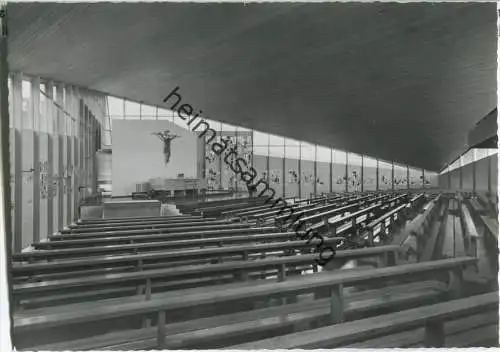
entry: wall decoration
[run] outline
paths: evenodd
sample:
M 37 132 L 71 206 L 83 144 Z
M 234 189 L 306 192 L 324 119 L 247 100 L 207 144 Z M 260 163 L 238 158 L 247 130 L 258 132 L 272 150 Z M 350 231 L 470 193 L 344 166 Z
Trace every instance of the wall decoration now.
M 299 180 L 298 175 L 296 170 L 291 169 L 291 170 L 288 171 L 288 183 L 291 183 L 298 184 Z
M 166 130 L 162 132 L 155 132 L 151 134 L 154 135 L 160 139 L 163 143 L 163 150 L 165 165 L 167 165 L 170 160 L 171 152 L 171 143 L 174 139 L 179 137 L 179 135 L 173 134 L 168 130 Z

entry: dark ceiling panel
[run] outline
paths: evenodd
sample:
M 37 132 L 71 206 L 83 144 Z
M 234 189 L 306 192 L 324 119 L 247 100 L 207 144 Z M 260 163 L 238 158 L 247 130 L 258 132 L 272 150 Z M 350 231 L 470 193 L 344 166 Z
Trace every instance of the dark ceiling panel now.
M 492 3 L 428 3 L 408 4 L 386 3 L 357 4 L 335 3 L 298 4 L 273 3 L 262 4 L 130 3 L 91 3 L 83 4 L 55 3 L 8 3 L 10 69 L 74 84 L 153 105 L 161 105 L 164 97 L 178 85 L 185 101 L 211 118 L 259 130 L 433 170 L 438 170 L 465 149 L 469 129 L 496 106 L 496 5 Z

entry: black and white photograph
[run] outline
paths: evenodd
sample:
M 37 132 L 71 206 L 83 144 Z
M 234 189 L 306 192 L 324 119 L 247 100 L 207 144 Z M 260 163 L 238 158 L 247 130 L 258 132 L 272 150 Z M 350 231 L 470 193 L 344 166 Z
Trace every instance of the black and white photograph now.
M 185 1 L 134 2 L 0 1 L 0 278 L 1 349 L 20 351 L 237 350 L 427 348 L 492 348 L 499 347 L 497 69 L 500 7 L 494 2 Z

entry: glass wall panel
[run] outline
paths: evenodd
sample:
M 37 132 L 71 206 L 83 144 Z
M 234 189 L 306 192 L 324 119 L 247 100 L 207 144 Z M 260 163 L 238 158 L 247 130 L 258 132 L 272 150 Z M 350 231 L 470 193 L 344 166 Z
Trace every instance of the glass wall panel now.
M 331 162 L 332 155 L 331 150 L 332 149 L 320 146 L 316 146 L 316 160 L 319 161 L 329 163 Z
M 261 180 L 261 179 L 267 182 L 268 177 L 267 160 L 267 156 L 259 155 L 254 155 L 253 158 L 253 166 L 257 172 L 257 176 L 255 179 L 254 184 Z
M 475 148 L 475 156 L 476 154 L 475 160 L 477 161 L 481 159 L 486 158 L 488 155 L 488 149 Z
M 435 172 L 424 170 L 424 184 L 426 188 L 431 188 L 438 187 L 438 174 Z
M 173 115 L 171 111 L 165 109 L 159 108 L 158 107 L 156 114 L 157 112 L 157 119 L 160 120 L 166 120 L 173 121 Z
M 269 137 L 269 145 L 272 146 L 278 146 L 283 147 L 284 145 L 284 137 L 273 135 L 270 134 Z
M 231 190 L 236 191 L 237 184 L 236 175 L 234 171 L 229 167 L 234 163 L 235 157 L 233 153 L 228 159 L 228 163 L 221 160 L 222 184 L 222 188 L 226 190 Z M 227 149 L 234 149 L 236 142 L 236 136 L 234 131 L 230 131 L 230 128 L 225 128 L 222 133 L 222 139 L 226 141 L 227 145 Z M 221 158 L 225 156 L 225 154 L 221 154 Z
M 301 160 L 307 160 L 314 161 L 315 159 L 315 145 L 309 143 L 303 142 L 301 144 Z
M 140 104 L 132 101 L 125 100 L 125 113 L 126 119 L 139 119 L 140 117 L 141 111 Z
M 124 116 L 123 103 L 123 99 L 117 98 L 110 96 L 108 96 L 108 105 L 109 115 L 112 116 L 117 116 L 122 117 Z
M 301 160 L 301 173 L 302 175 L 300 183 L 301 185 L 300 189 L 302 198 L 307 198 L 311 196 L 311 193 L 314 193 L 315 180 L 314 175 L 314 161 L 306 160 Z
M 253 137 L 254 145 L 257 146 L 267 146 L 269 143 L 269 139 L 268 134 L 262 133 L 258 131 L 254 131 L 253 133 Z
M 316 183 L 315 176 L 314 166 L 315 154 L 315 146 L 308 143 L 302 142 L 300 151 L 301 155 L 301 178 L 300 182 L 301 186 L 300 189 L 302 198 L 306 197 L 310 197 L 311 193 L 314 193 L 315 181 Z
M 238 128 L 237 133 L 237 148 L 238 158 L 242 158 L 246 163 L 247 167 L 242 171 L 244 172 L 248 170 L 253 164 L 252 141 L 252 135 L 253 135 L 251 131 L 243 131 Z M 237 189 L 240 191 L 246 191 L 247 189 L 245 181 L 241 180 L 241 175 L 237 175 Z
M 156 107 L 148 105 L 142 104 L 141 107 L 141 115 L 142 119 L 155 119 L 156 117 Z
M 459 190 L 460 188 L 460 168 L 454 168 L 450 173 L 450 189 L 455 190 Z
M 462 165 L 464 166 L 474 162 L 474 150 L 470 149 L 472 150 L 467 151 L 462 157 Z
M 300 182 L 299 173 L 299 160 L 296 158 L 291 158 L 287 157 L 285 160 L 285 183 L 286 181 L 285 188 L 285 197 L 299 197 L 299 180 Z
M 346 152 L 338 150 L 333 150 L 333 165 L 332 170 L 333 168 L 332 183 L 332 192 L 346 192 L 346 182 L 347 178 L 346 171 Z
M 31 82 L 23 80 L 22 85 L 22 120 L 23 118 L 22 124 L 24 130 L 33 130 L 33 120 L 31 114 Z
M 269 156 L 277 157 L 282 158 L 285 156 L 285 150 L 284 145 L 270 145 L 269 148 Z
M 394 163 L 394 189 L 406 189 L 408 188 L 407 177 L 407 167 L 399 164 Z
M 282 197 L 283 195 L 283 159 L 280 157 L 274 157 L 270 156 L 269 159 L 269 183 L 270 187 L 275 191 L 275 198 Z
M 496 197 L 498 193 L 498 156 L 497 149 L 494 149 L 494 154 L 490 156 L 491 160 L 490 159 L 491 164 L 490 169 L 490 173 L 491 193 L 493 193 Z
M 348 153 L 348 174 L 347 176 L 348 192 L 357 192 L 361 191 L 361 173 L 362 159 L 360 155 L 353 153 Z
M 363 156 L 363 191 L 373 191 L 377 190 L 377 160 L 373 158 L 367 156 Z
M 253 154 L 256 155 L 264 156 L 268 156 L 269 152 L 269 147 L 267 146 L 260 146 L 254 145 L 253 148 Z
M 379 190 L 391 190 L 392 188 L 392 164 L 381 160 L 380 159 L 378 163 L 379 167 Z
M 208 123 L 210 127 L 211 128 L 216 131 L 220 131 L 222 129 L 222 125 L 220 122 L 208 119 L 204 119 L 204 121 Z M 192 123 L 190 127 L 192 129 L 196 124 L 199 120 L 196 120 L 198 121 Z
M 330 170 L 330 164 L 329 162 L 325 162 L 317 161 L 316 163 L 317 173 L 316 188 L 316 193 L 329 193 L 330 191 L 330 183 L 331 179 Z
M 285 139 L 285 156 L 288 158 L 296 159 L 300 159 L 301 150 L 300 149 L 300 142 L 293 140 L 289 139 Z
M 422 177 L 423 177 L 421 169 L 418 169 L 409 167 L 409 176 L 410 188 L 422 188 L 423 186 Z
M 461 168 L 462 172 L 462 190 L 472 192 L 474 188 L 474 184 L 473 177 L 474 167 L 472 163 L 467 164 Z
M 205 178 L 208 190 L 217 190 L 222 187 L 221 178 L 221 163 L 220 156 L 213 152 L 211 147 L 205 147 Z M 220 134 L 214 140 L 214 142 L 220 143 Z
M 476 191 L 479 192 L 484 192 L 488 191 L 489 172 L 489 165 L 490 161 L 489 158 L 482 157 L 477 161 L 475 165 L 476 175 Z

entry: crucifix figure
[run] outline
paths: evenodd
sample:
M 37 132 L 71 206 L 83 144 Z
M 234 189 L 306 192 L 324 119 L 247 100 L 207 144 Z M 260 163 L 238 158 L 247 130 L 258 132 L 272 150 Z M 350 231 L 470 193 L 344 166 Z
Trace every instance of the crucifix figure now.
M 166 131 L 152 133 L 152 135 L 154 135 L 158 137 L 164 144 L 164 149 L 163 149 L 165 164 L 168 164 L 171 154 L 171 141 L 179 136 L 170 133 L 170 130 L 164 130 Z

